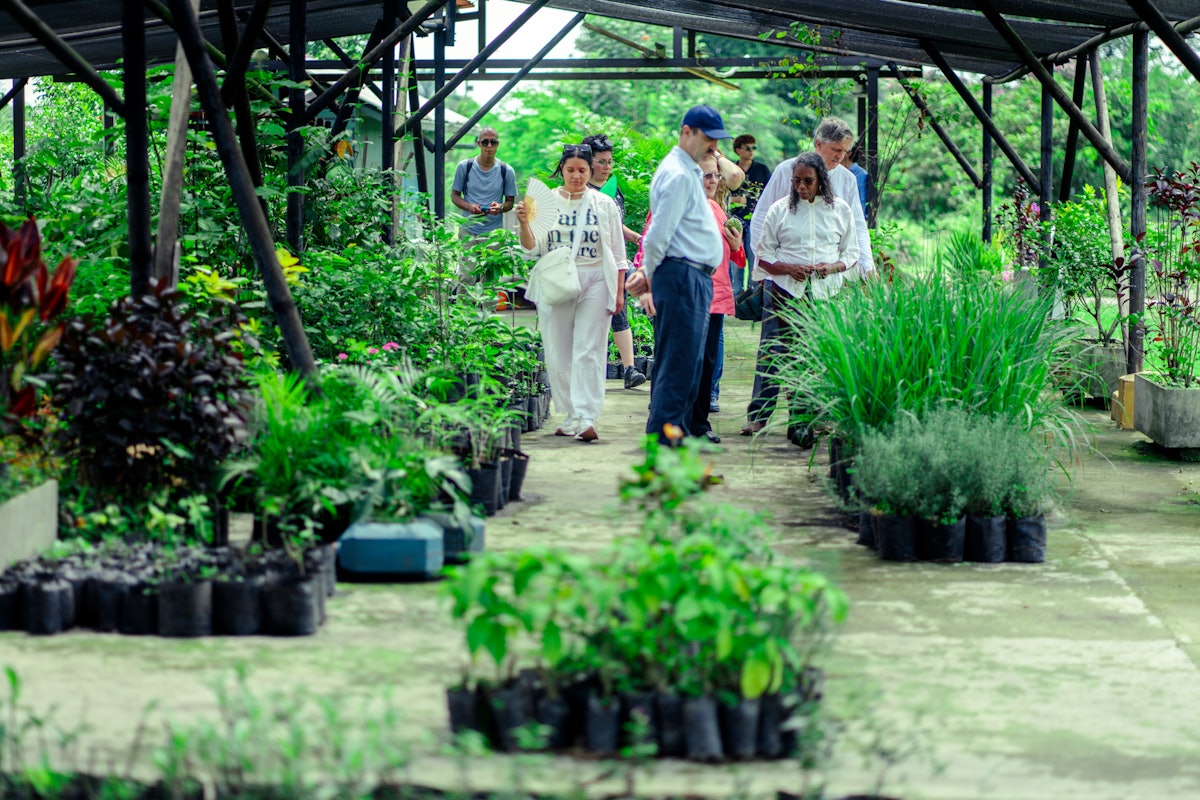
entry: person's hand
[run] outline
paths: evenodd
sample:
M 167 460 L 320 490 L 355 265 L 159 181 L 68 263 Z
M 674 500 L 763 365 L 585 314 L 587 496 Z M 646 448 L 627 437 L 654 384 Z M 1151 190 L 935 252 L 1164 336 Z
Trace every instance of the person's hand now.
M 650 287 L 644 271 L 639 269 L 632 272 L 626 279 L 626 289 L 629 293 L 640 296 L 649 292 Z
M 622 291 L 617 294 L 613 315 L 620 314 L 625 308 L 625 292 Z
M 479 215 L 484 213 L 483 207 L 477 203 L 470 203 L 470 213 L 475 215 Z
M 498 202 L 492 202 L 485 211 L 489 215 L 496 215 L 501 214 L 503 210 L 501 204 Z
M 723 235 L 728 244 L 731 251 L 736 251 L 741 249 L 743 245 L 742 241 L 743 235 L 740 230 L 733 230 L 727 226 L 723 226 L 722 231 Z
M 640 305 L 647 316 L 652 318 L 656 315 L 656 310 L 653 299 L 652 294 L 647 292 L 639 296 Z
M 524 201 L 517 203 L 515 207 L 516 215 L 519 223 L 523 225 L 528 224 L 528 212 Z

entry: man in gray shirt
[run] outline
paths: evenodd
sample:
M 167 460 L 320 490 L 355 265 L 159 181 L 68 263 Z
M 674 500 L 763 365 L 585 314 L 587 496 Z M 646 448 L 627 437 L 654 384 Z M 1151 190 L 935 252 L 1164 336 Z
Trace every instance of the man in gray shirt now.
M 515 174 L 511 167 L 496 158 L 499 142 L 498 132 L 493 128 L 489 127 L 481 130 L 476 139 L 480 152 L 478 156 L 461 161 L 457 166 L 452 184 L 452 203 L 462 210 L 464 217 L 472 216 L 481 217 L 480 221 L 464 226 L 464 233 L 471 236 L 484 236 L 500 227 L 502 214 L 512 209 L 516 194 L 516 181 Z
M 626 285 L 631 293 L 640 294 L 649 288 L 656 311 L 654 384 L 646 432 L 656 434 L 662 443 L 671 443 L 664 426 L 672 424 L 688 435 L 692 404 L 698 392 L 713 290 L 712 273 L 723 264 L 722 236 L 704 191 L 702 173 L 697 163 L 703 156 L 718 156 L 718 140 L 731 139 L 718 112 L 709 106 L 694 106 L 683 117 L 678 142 L 656 170 L 650 189 L 651 224 L 644 234 L 642 270 L 633 274 Z

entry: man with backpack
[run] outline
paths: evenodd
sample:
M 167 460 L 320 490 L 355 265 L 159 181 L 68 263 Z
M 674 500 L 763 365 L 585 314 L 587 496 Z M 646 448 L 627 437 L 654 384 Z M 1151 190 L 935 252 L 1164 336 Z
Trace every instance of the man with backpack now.
M 484 237 L 501 226 L 501 215 L 513 208 L 516 194 L 516 181 L 515 174 L 511 167 L 496 158 L 499 142 L 498 132 L 493 128 L 488 127 L 481 130 L 475 139 L 480 151 L 477 156 L 461 161 L 455 170 L 451 196 L 453 204 L 462 210 L 464 217 L 478 217 L 479 221 L 462 225 L 463 236 Z

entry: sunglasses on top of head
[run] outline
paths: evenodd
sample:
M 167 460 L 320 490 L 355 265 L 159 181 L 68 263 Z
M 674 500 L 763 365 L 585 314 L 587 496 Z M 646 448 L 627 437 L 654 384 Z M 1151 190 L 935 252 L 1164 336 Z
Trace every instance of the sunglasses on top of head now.
M 573 157 L 577 156 L 590 155 L 592 151 L 591 146 L 586 144 L 580 144 L 576 145 L 566 145 L 563 149 L 563 157 Z

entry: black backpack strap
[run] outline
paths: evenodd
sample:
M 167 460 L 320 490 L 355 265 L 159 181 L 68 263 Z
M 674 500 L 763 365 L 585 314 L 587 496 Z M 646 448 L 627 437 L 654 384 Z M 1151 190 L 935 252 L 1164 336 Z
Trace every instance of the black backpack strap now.
M 467 159 L 467 169 L 464 178 L 463 186 L 460 194 L 465 201 L 467 198 L 467 192 L 471 170 L 474 159 Z

